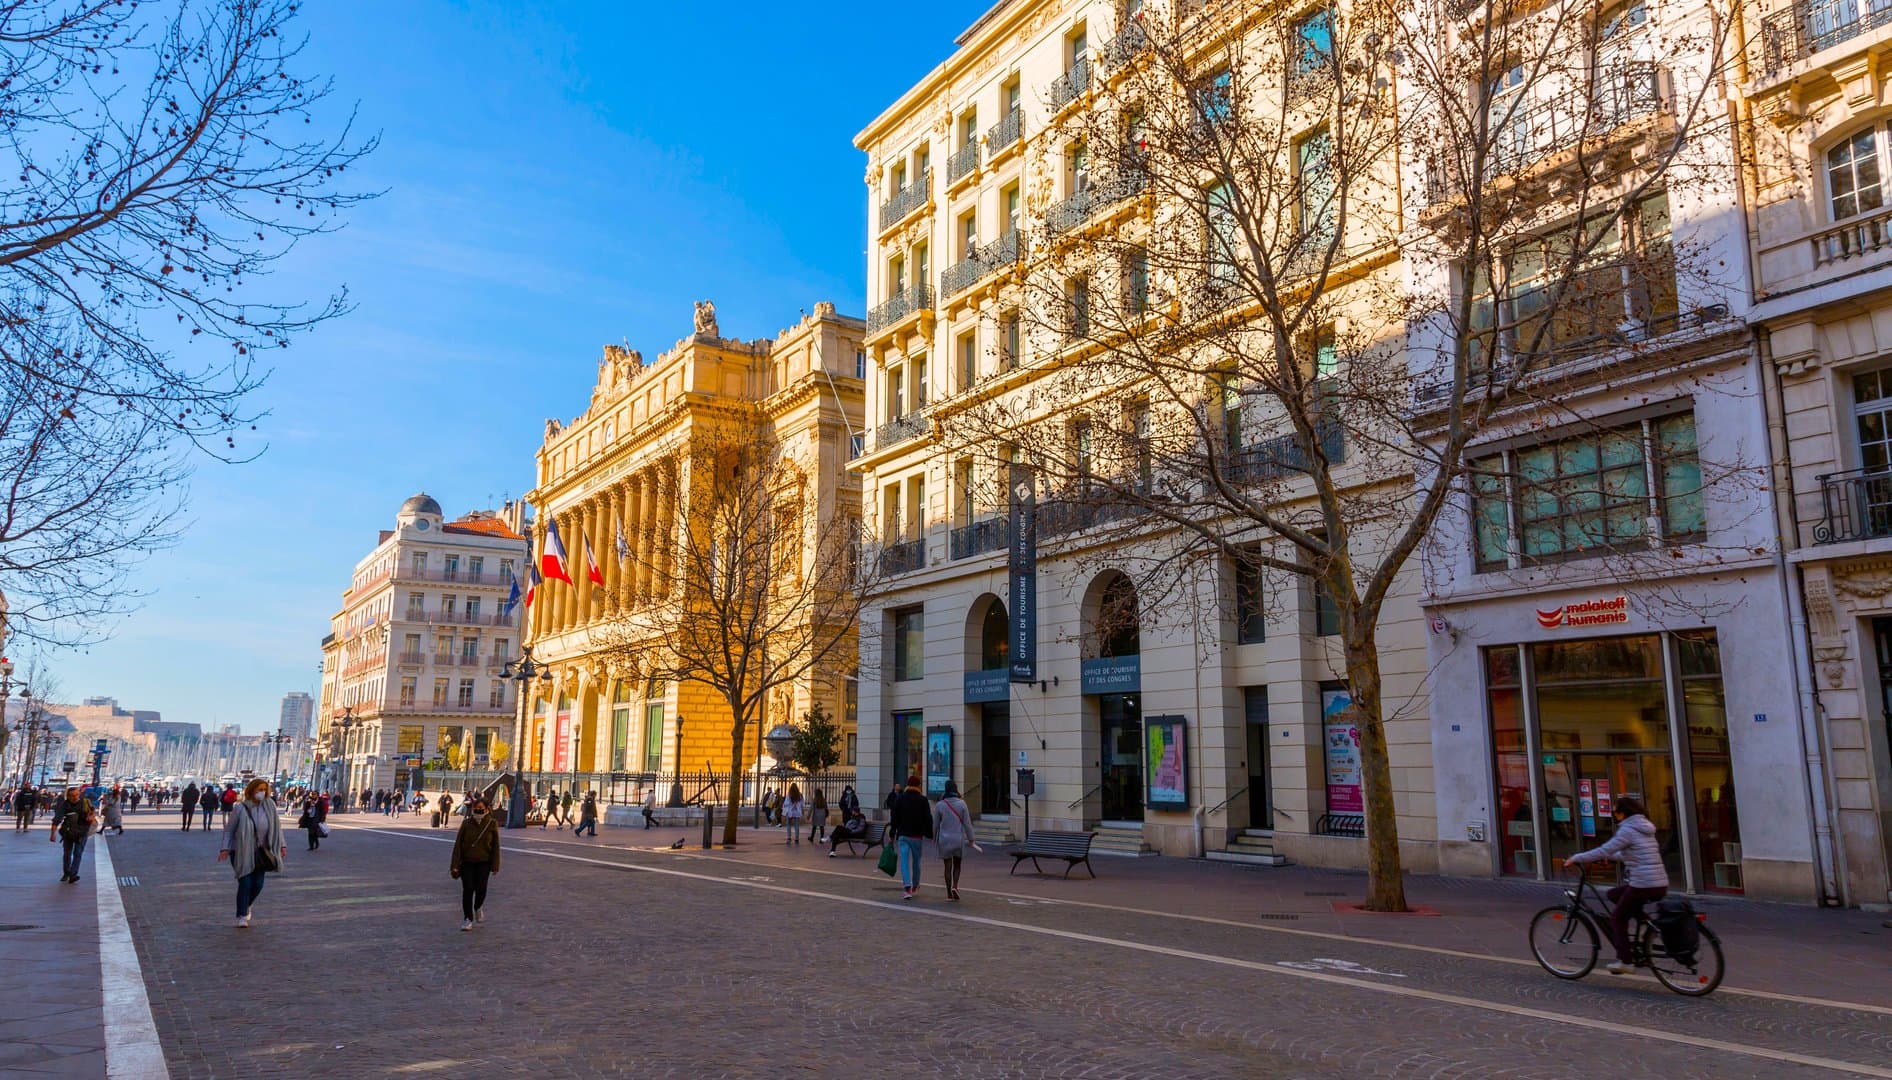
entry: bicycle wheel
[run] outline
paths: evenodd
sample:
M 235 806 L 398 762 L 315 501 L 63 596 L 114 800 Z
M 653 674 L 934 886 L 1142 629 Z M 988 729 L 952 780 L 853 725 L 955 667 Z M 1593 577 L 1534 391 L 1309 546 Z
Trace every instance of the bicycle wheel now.
M 1530 924 L 1530 943 L 1535 958 L 1546 971 L 1562 979 L 1580 979 L 1594 969 L 1599 953 L 1599 934 L 1592 920 L 1584 913 L 1565 906 L 1547 908 L 1537 913 Z
M 1700 925 L 1700 940 L 1692 963 L 1685 963 L 1666 954 L 1660 934 L 1652 924 L 1644 923 L 1641 938 L 1642 946 L 1653 974 L 1666 987 L 1672 991 L 1686 996 L 1705 996 L 1718 987 L 1725 972 L 1723 952 L 1718 938 L 1706 924 Z

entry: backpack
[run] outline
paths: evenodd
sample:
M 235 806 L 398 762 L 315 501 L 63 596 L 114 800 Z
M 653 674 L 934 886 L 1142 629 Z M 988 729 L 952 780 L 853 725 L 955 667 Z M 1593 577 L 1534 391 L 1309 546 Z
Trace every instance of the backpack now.
M 61 839 L 75 841 L 85 839 L 90 833 L 90 824 L 86 807 L 81 807 L 68 810 L 60 819 L 59 830 Z
M 1694 963 L 1700 939 L 1700 928 L 1693 905 L 1686 897 L 1670 896 L 1658 902 L 1652 921 L 1662 940 L 1664 949 L 1668 955 L 1686 965 Z

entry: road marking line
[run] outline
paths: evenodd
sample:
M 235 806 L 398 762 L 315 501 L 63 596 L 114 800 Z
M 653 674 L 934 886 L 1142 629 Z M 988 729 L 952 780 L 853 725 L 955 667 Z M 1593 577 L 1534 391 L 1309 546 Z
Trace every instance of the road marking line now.
M 957 912 L 752 881 L 695 872 L 514 847 L 523 854 L 631 871 L 913 914 L 1029 934 L 1201 962 L 1288 978 L 1295 978 L 1583 1028 L 1613 1035 L 1625 1035 L 1745 1056 L 1892 1080 L 1892 1069 L 1624 1024 L 1617 1021 L 1591 1018 L 1406 986 L 1393 986 L 1343 975 L 1279 967 L 1273 963 L 1235 958 L 1069 930 L 1031 925 Z M 452 844 L 453 839 L 354 825 L 358 830 L 405 838 Z
M 105 1052 L 108 1080 L 168 1080 L 169 1075 L 116 878 L 107 840 L 101 834 L 95 858 Z
M 961 892 L 1054 905 L 1059 904 L 1089 909 L 1184 921 L 1361 945 L 1374 945 L 1414 952 L 1533 968 L 1539 967 L 1535 960 L 1329 932 L 1285 927 L 1210 916 L 1142 908 L 1073 899 L 1052 898 L 965 886 Z M 1723 985 L 1714 992 L 1718 995 L 1728 995 L 1892 1016 L 1892 1007 Z M 532 837 L 533 843 L 556 843 L 589 848 L 602 847 L 631 854 L 643 852 L 670 853 L 670 849 L 624 848 L 607 845 L 591 845 L 549 837 Z M 675 851 L 673 856 L 752 867 L 759 865 L 749 860 L 687 850 Z M 766 863 L 771 868 L 792 870 L 802 873 L 858 880 L 873 880 L 862 875 L 816 867 L 782 867 Z

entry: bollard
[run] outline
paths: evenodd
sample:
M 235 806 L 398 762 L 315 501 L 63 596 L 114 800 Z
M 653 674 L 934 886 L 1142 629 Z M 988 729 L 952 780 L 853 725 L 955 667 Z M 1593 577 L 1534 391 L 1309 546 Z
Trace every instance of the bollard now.
M 703 817 L 703 832 L 701 846 L 703 850 L 709 850 L 712 845 L 712 836 L 714 812 L 714 803 L 702 802 L 704 812 Z

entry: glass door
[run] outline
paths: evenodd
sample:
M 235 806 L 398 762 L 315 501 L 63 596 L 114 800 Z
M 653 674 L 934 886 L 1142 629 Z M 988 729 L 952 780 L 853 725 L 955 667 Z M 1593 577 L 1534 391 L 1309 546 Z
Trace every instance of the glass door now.
M 1542 757 L 1550 877 L 1558 877 L 1568 856 L 1604 844 L 1614 835 L 1616 824 L 1611 812 L 1616 799 L 1627 794 L 1641 799 L 1656 830 L 1664 861 L 1676 889 L 1684 886 L 1683 853 L 1676 815 L 1676 788 L 1669 756 L 1659 752 L 1606 753 L 1546 752 Z M 1614 882 L 1618 867 L 1613 863 L 1592 865 L 1591 873 Z
M 1009 719 L 1009 703 L 993 703 L 982 704 L 980 812 L 982 816 L 1004 816 L 1010 813 L 1011 787 L 1010 760 L 1012 756 Z
M 1269 784 L 1268 698 L 1266 686 L 1243 688 L 1248 778 L 1249 828 L 1273 829 L 1272 799 Z
M 1104 821 L 1141 822 L 1144 818 L 1144 789 L 1142 769 L 1142 728 L 1139 705 L 1134 695 L 1105 694 L 1099 696 L 1101 735 L 1101 816 Z

